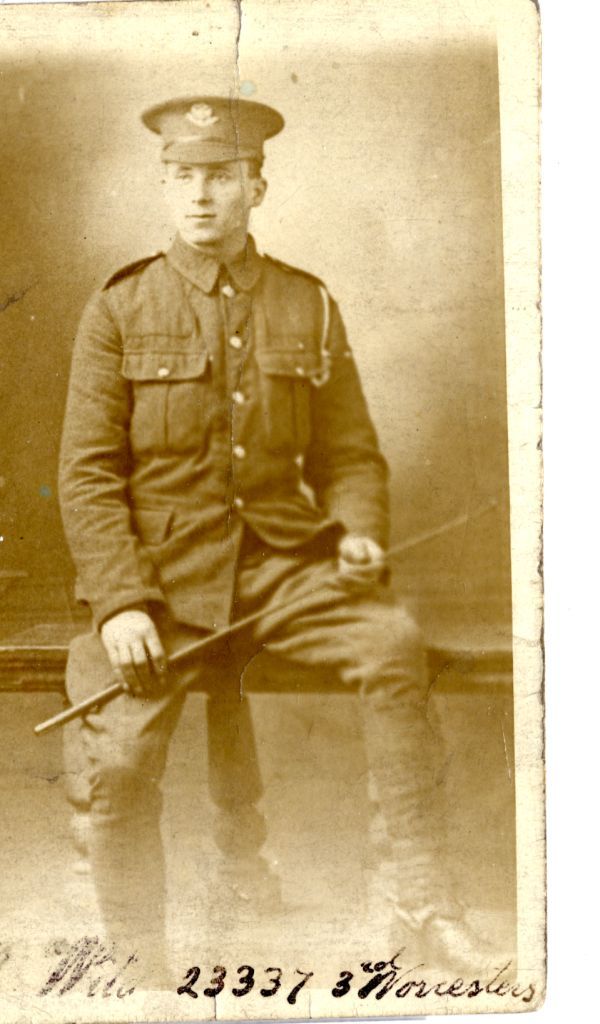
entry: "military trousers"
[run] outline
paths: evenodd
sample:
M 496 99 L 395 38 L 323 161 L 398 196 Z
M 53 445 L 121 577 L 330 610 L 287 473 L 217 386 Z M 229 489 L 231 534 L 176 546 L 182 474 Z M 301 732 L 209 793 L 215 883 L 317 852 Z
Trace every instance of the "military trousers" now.
M 206 668 L 238 672 L 243 693 L 243 668 L 254 654 L 266 650 L 303 669 L 326 669 L 361 694 L 368 764 L 385 821 L 405 904 L 417 909 L 434 901 L 441 884 L 439 864 L 439 824 L 432 816 L 436 746 L 426 713 L 428 684 L 421 633 L 405 608 L 394 601 L 386 585 L 355 591 L 339 575 L 334 557 L 321 557 L 317 546 L 311 553 L 267 550 L 256 541 L 244 544 L 238 566 L 233 620 L 263 609 L 266 614 L 227 643 L 176 664 L 161 695 L 148 700 L 125 694 L 90 714 L 77 726 L 84 755 L 81 780 L 89 797 L 90 851 L 93 877 L 106 928 L 113 937 L 154 934 L 153 945 L 158 949 L 164 929 L 165 870 L 160 833 L 161 796 L 160 783 L 166 765 L 169 742 L 184 706 L 187 689 Z M 98 634 L 80 636 L 72 643 L 67 670 L 67 693 L 73 703 L 112 683 L 111 669 Z M 205 634 L 172 620 L 164 609 L 154 617 L 168 655 Z

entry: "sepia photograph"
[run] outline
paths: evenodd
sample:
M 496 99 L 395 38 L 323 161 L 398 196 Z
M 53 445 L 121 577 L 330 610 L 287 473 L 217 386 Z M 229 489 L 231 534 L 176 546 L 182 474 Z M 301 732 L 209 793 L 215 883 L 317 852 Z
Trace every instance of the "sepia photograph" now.
M 544 997 L 544 822 L 542 714 L 538 184 L 539 14 L 530 0 L 429 0 L 365 4 L 357 0 L 135 0 L 84 4 L 3 4 L 0 8 L 0 87 L 3 115 L 0 299 L 1 380 L 0 521 L 1 880 L 0 1011 L 2 1022 L 86 1022 L 319 1019 L 534 1010 Z

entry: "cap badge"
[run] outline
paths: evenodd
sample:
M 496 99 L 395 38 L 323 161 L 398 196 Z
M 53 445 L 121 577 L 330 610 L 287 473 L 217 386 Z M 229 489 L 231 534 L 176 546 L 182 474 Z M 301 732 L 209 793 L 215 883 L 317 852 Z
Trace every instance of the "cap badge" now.
M 216 123 L 220 120 L 214 113 L 209 105 L 198 103 L 191 106 L 185 117 L 197 127 L 205 128 Z

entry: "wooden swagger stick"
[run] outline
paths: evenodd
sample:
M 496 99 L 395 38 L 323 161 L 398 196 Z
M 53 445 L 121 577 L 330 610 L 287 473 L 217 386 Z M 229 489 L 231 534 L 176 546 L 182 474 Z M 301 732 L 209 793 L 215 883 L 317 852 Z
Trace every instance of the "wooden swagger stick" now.
M 296 597 L 271 608 L 258 610 L 221 629 L 187 645 L 170 655 L 168 662 L 173 665 L 219 641 L 270 615 L 304 606 L 306 598 Z M 72 706 L 34 727 L 35 735 L 42 735 L 110 702 L 128 690 L 124 682 L 117 682 L 111 686 L 94 694 L 80 703 Z M 385 561 L 395 558 L 440 536 L 464 526 L 496 507 L 497 503 L 493 501 L 471 512 L 460 515 L 433 529 L 421 532 L 390 548 L 385 554 Z M 330 603 L 332 599 L 327 597 L 324 589 L 323 598 L 325 604 Z M 352 571 L 360 571 L 361 567 L 358 563 Z M 335 593 L 336 601 L 339 595 Z M 364 566 L 365 570 L 371 566 Z

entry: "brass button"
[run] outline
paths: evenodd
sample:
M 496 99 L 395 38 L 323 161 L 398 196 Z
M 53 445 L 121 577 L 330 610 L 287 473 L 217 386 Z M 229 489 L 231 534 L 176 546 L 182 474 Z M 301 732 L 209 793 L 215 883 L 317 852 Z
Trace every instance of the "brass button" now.
M 235 291 L 230 284 L 225 284 L 221 290 L 224 295 L 228 298 L 231 298 L 235 296 Z
M 245 503 L 244 502 L 243 498 L 236 496 L 233 501 L 233 504 L 235 508 L 239 509 L 243 508 Z
M 230 337 L 229 342 L 230 346 L 235 349 L 238 350 L 242 348 L 242 340 L 237 336 L 235 335 Z
M 296 366 L 295 370 L 296 374 L 303 377 L 305 372 L 303 367 L 301 366 Z
M 246 451 L 244 447 L 240 445 L 235 445 L 233 448 L 233 455 L 238 459 L 243 459 L 246 455 Z
M 241 391 L 237 390 L 232 393 L 232 397 L 235 404 L 240 405 L 244 404 L 245 400 L 244 394 Z
M 157 371 L 158 377 L 162 378 L 166 378 L 170 373 L 170 369 L 166 366 L 160 366 Z

